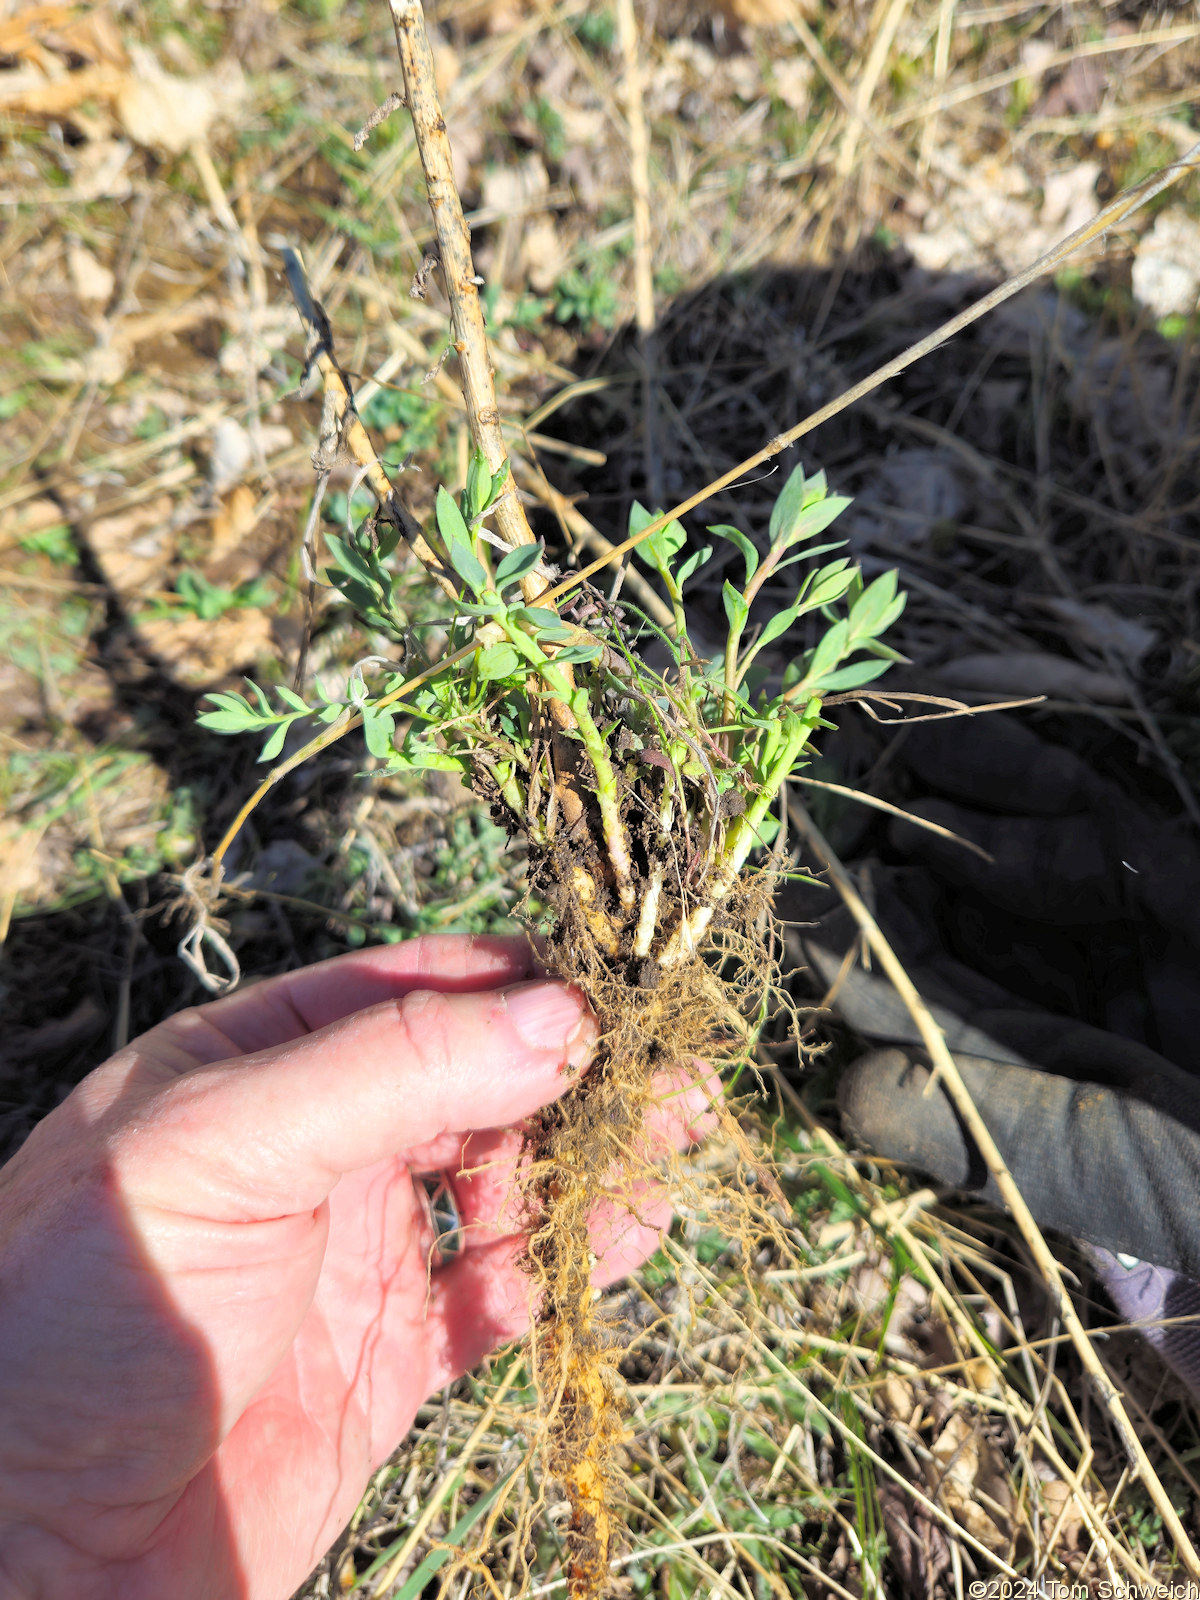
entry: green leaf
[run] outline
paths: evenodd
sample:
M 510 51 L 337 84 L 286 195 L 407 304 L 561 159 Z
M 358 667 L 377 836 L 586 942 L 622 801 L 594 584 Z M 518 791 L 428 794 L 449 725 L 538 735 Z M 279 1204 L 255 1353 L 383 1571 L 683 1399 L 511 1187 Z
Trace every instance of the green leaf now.
M 802 465 L 798 464 L 789 475 L 775 502 L 770 515 L 769 534 L 772 544 L 781 539 L 786 543 L 792 542 L 787 535 L 798 520 L 805 506 L 806 481 Z
M 486 681 L 508 677 L 518 670 L 522 660 L 517 650 L 510 643 L 500 642 L 482 650 L 476 658 L 476 670 L 481 680 Z
M 686 532 L 681 523 L 674 519 L 643 541 L 636 552 L 641 560 L 653 568 L 660 571 L 669 567 L 672 559 L 686 542 Z M 662 516 L 661 511 L 649 512 L 636 500 L 631 507 L 629 523 L 629 535 L 634 536 Z
M 868 651 L 873 655 L 890 662 L 909 664 L 911 660 L 902 653 L 877 639 L 865 639 L 859 642 L 859 647 Z
M 568 647 L 557 653 L 554 658 L 555 663 L 559 665 L 568 665 L 593 661 L 601 654 L 601 646 L 597 644 L 592 645 L 576 644 Z
M 849 615 L 850 637 L 856 640 L 863 637 L 873 637 L 882 631 L 884 616 L 891 608 L 896 597 L 898 573 L 894 569 L 883 574 L 872 582 L 852 606 Z
M 482 451 L 476 450 L 469 465 L 464 500 L 464 514 L 469 524 L 481 515 L 490 500 L 492 488 L 492 474 Z
M 518 546 L 505 555 L 496 571 L 496 588 L 501 589 L 518 581 L 537 566 L 542 557 L 543 547 L 540 541 L 534 544 Z
M 211 701 L 215 704 L 231 711 L 240 711 L 253 720 L 256 714 L 247 699 L 238 693 L 231 692 L 209 692 L 203 698 Z
M 430 747 L 416 746 L 409 750 L 402 752 L 392 752 L 390 756 L 389 770 L 433 770 L 463 773 L 466 769 L 464 760 Z
M 776 572 L 782 571 L 787 567 L 802 562 L 810 562 L 834 550 L 845 549 L 848 540 L 834 540 L 806 549 L 800 549 L 794 554 L 779 562 L 776 568 Z
M 726 580 L 723 586 L 723 598 L 725 610 L 731 632 L 740 633 L 749 613 L 749 605 L 742 594 Z
M 495 503 L 503 491 L 510 477 L 510 461 L 506 458 L 492 477 L 491 486 L 486 509 Z
M 259 719 L 250 720 L 253 714 L 240 713 L 228 710 L 218 710 L 199 714 L 196 719 L 198 724 L 214 732 L 225 734 L 235 734 L 245 732 L 259 725 Z
M 369 587 L 374 594 L 378 589 L 377 580 L 368 563 L 347 541 L 332 533 L 326 533 L 326 543 L 337 565 L 344 573 Z
M 841 598 L 855 581 L 856 569 L 851 566 L 847 558 L 827 566 L 819 571 L 803 598 L 806 609 L 815 609 L 832 603 Z
M 907 594 L 902 592 L 896 596 L 892 603 L 883 614 L 876 630 L 877 635 L 883 633 L 894 624 L 904 610 L 907 602 Z
M 385 561 L 395 550 L 401 538 L 401 528 L 395 523 L 381 520 L 376 536 L 378 541 L 377 556 L 380 562 Z
M 826 530 L 830 525 L 852 502 L 850 497 L 840 496 L 831 496 L 804 509 L 789 530 L 786 541 L 788 546 L 805 543 L 815 538 Z
M 802 509 L 806 509 L 811 505 L 824 499 L 827 493 L 827 479 L 823 469 L 817 472 L 807 483 L 802 505 Z
M 707 563 L 713 553 L 711 546 L 705 546 L 692 554 L 680 567 L 677 574 L 677 582 L 681 591 L 686 583 L 700 567 Z
M 823 693 L 835 692 L 860 687 L 882 675 L 888 668 L 891 663 L 885 660 L 871 659 L 857 662 L 833 672 L 814 684 L 813 688 Z
M 849 644 L 849 624 L 844 618 L 828 630 L 818 644 L 807 666 L 805 677 L 807 681 L 816 682 L 835 669 L 848 652 Z
M 327 575 L 333 584 L 359 613 L 370 612 L 375 606 L 378 599 L 378 591 L 374 586 L 369 587 L 358 580 L 343 572 L 337 572 L 332 569 L 326 569 Z
M 443 486 L 439 486 L 436 501 L 436 519 L 453 568 L 477 597 L 488 583 L 486 571 L 474 552 L 473 542 L 458 506 Z
M 308 713 L 310 709 L 304 700 L 290 688 L 281 684 L 276 687 L 276 692 L 282 702 L 298 712 Z
M 746 568 L 745 582 L 747 586 L 757 570 L 760 558 L 757 549 L 746 535 L 739 529 L 731 525 L 715 525 L 708 528 L 709 532 L 735 545 L 743 556 Z
M 559 628 L 563 625 L 556 611 L 544 607 L 521 607 L 511 614 L 517 619 L 540 629 Z
M 756 643 L 756 650 L 760 649 L 783 635 L 798 617 L 800 606 L 797 604 L 770 619 L 764 627 Z
M 272 761 L 279 755 L 284 747 L 288 730 L 290 726 L 290 720 L 280 722 L 264 745 L 258 757 L 259 762 Z
M 394 753 L 392 741 L 395 725 L 395 714 L 388 708 L 379 708 L 372 704 L 365 704 L 362 709 L 364 738 L 369 752 L 378 758 L 386 759 Z

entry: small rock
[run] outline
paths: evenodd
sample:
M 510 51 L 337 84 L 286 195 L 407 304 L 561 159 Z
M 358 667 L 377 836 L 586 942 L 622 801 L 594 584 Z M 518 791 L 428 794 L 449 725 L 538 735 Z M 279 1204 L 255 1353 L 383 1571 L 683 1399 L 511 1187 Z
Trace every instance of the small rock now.
M 208 475 L 214 491 L 219 494 L 238 482 L 252 462 L 254 453 L 251 438 L 245 427 L 236 418 L 226 417 L 217 424 L 211 437 Z
M 1174 315 L 1190 315 L 1195 309 L 1200 287 L 1200 224 L 1177 210 L 1161 212 L 1150 231 L 1140 240 L 1132 270 L 1134 296 L 1160 319 Z

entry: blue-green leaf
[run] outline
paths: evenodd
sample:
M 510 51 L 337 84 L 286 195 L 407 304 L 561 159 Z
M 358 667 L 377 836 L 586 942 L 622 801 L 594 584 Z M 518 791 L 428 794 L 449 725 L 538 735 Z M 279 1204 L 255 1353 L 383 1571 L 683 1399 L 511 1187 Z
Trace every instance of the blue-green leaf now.
M 876 679 L 889 668 L 890 662 L 876 658 L 856 662 L 831 673 L 813 684 L 813 690 L 828 693 L 860 687 Z
M 246 698 L 235 692 L 209 692 L 203 698 L 211 701 L 215 704 L 231 712 L 239 712 L 251 719 L 255 718 L 257 714 Z
M 806 679 L 816 682 L 837 667 L 849 649 L 849 623 L 843 619 L 830 628 L 819 642 L 807 666 Z
M 712 525 L 707 530 L 714 535 L 734 544 L 744 558 L 746 570 L 745 582 L 747 586 L 757 570 L 760 558 L 757 549 L 746 535 L 739 529 L 731 525 Z
M 810 562 L 831 551 L 845 548 L 848 540 L 834 540 L 806 549 L 801 549 L 796 553 L 780 561 L 775 570 L 779 572 L 792 565 L 802 562 Z
M 452 771 L 462 773 L 466 770 L 464 760 L 430 747 L 417 746 L 399 755 L 393 755 L 391 761 L 391 771 L 400 769 Z
M 782 538 L 787 543 L 786 535 L 801 515 L 805 505 L 806 480 L 802 465 L 798 464 L 789 475 L 772 508 L 769 523 L 769 533 L 772 544 Z
M 482 451 L 476 450 L 473 454 L 469 465 L 465 493 L 464 513 L 469 523 L 479 517 L 489 502 L 492 490 L 492 474 Z
M 803 602 L 807 610 L 831 604 L 842 597 L 855 581 L 857 569 L 851 567 L 847 558 L 820 570 L 803 596 Z
M 830 525 L 852 502 L 848 496 L 831 496 L 805 508 L 788 529 L 786 540 L 788 546 L 806 543 L 824 532 Z
M 518 546 L 505 555 L 496 571 L 496 585 L 499 590 L 518 581 L 537 566 L 542 556 L 543 547 L 540 541 L 534 544 Z
M 873 581 L 851 607 L 849 614 L 850 638 L 872 637 L 882 631 L 884 615 L 891 609 L 896 595 L 898 573 L 894 569 L 884 573 Z
M 602 650 L 599 644 L 588 645 L 582 644 L 574 644 L 557 653 L 554 658 L 555 664 L 566 665 L 589 662 L 595 660 Z
M 459 508 L 444 486 L 439 486 L 436 501 L 436 516 L 439 530 L 446 545 L 451 565 L 476 596 L 480 594 L 487 583 L 487 572 L 474 552 L 473 542 Z
M 258 757 L 259 762 L 273 761 L 281 752 L 285 743 L 290 721 L 280 722 L 264 745 Z
M 800 608 L 797 604 L 771 618 L 764 627 L 756 643 L 756 649 L 760 649 L 783 635 L 797 618 Z
M 246 677 L 245 681 L 258 703 L 259 707 L 263 714 L 269 716 L 273 714 L 268 698 L 262 688 L 253 680 Z
M 693 553 L 680 567 L 677 574 L 677 582 L 681 591 L 686 583 L 700 567 L 707 563 L 713 553 L 711 546 L 705 546 Z
M 367 561 L 346 541 L 337 535 L 330 533 L 325 533 L 326 543 L 338 567 L 349 576 L 367 585 L 374 591 L 378 589 L 377 581 Z
M 201 713 L 197 718 L 198 724 L 214 732 L 228 734 L 241 733 L 260 725 L 261 719 L 254 717 L 253 713 L 243 713 L 223 709 Z
M 521 607 L 511 614 L 521 621 L 540 629 L 562 627 L 561 620 L 556 611 L 543 607 Z
M 305 701 L 294 691 L 290 687 L 281 684 L 276 686 L 276 692 L 281 701 L 297 712 L 308 713 L 310 709 Z
M 743 595 L 726 580 L 723 586 L 723 595 L 724 607 L 731 631 L 740 634 L 749 613 L 749 605 Z

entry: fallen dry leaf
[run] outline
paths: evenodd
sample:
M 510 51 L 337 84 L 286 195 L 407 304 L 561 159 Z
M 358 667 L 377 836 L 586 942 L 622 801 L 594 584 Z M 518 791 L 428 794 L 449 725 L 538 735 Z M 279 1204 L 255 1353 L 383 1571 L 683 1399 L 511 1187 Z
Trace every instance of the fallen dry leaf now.
M 116 94 L 115 111 L 128 137 L 144 147 L 161 148 L 175 156 L 206 139 L 215 123 L 234 114 L 246 89 L 240 71 L 227 65 L 217 73 L 189 79 L 168 74 L 149 51 L 138 47 L 134 52 L 133 67 Z
M 144 504 L 111 516 L 97 518 L 86 529 L 85 538 L 106 582 L 120 595 L 134 595 L 150 588 L 164 587 L 167 571 L 175 554 L 175 540 L 170 524 L 173 505 L 170 495 L 164 494 Z
M 561 275 L 567 260 L 567 253 L 559 237 L 554 220 L 547 215 L 532 220 L 523 232 L 519 259 L 519 263 L 533 292 L 540 294 L 548 293 Z
M 992 1551 L 999 1552 L 1009 1545 L 1012 1498 L 1000 1453 L 981 1431 L 976 1420 L 963 1411 L 952 1413 L 931 1449 L 933 1458 L 942 1471 L 936 1483 L 936 1497 L 972 1535 Z
M 209 559 L 218 560 L 239 545 L 255 528 L 257 499 L 255 492 L 247 484 L 237 484 L 224 498 L 212 520 Z
M 124 71 L 108 65 L 93 65 L 51 81 L 37 67 L 28 67 L 0 75 L 0 109 L 11 116 L 46 117 L 64 117 L 88 99 L 108 100 L 119 92 L 126 79 Z
M 263 656 L 276 654 L 269 618 L 258 609 L 237 609 L 209 621 L 190 615 L 149 619 L 138 624 L 138 634 L 145 645 L 169 671 L 175 680 L 190 687 L 202 687 L 228 677 L 233 672 L 250 667 Z
M 80 240 L 72 239 L 67 244 L 68 269 L 77 297 L 86 305 L 97 306 L 105 304 L 111 299 L 115 283 L 114 275 Z

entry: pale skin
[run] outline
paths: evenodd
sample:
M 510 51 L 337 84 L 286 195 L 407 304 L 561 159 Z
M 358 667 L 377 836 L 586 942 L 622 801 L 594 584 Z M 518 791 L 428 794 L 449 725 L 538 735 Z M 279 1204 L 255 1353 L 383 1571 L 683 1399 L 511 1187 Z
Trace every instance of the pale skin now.
M 523 1243 L 512 1196 L 522 1121 L 561 1095 L 589 1060 L 597 1025 L 578 991 L 540 978 L 525 940 L 444 936 L 343 956 L 169 1018 L 95 1071 L 38 1127 L 0 1177 L 0 1600 L 287 1600 L 346 1524 L 370 1475 L 402 1440 L 423 1400 L 529 1325 L 534 1288 L 518 1265 Z M 660 1197 L 644 1194 L 635 1213 L 597 1219 L 597 1283 L 618 1280 L 655 1248 L 667 1212 Z M 430 1274 L 428 1224 L 413 1187 L 413 1173 L 449 1172 L 466 1234 L 462 1256 Z M 697 1086 L 676 1094 L 657 1134 L 678 1144 L 693 1136 L 707 1097 Z

